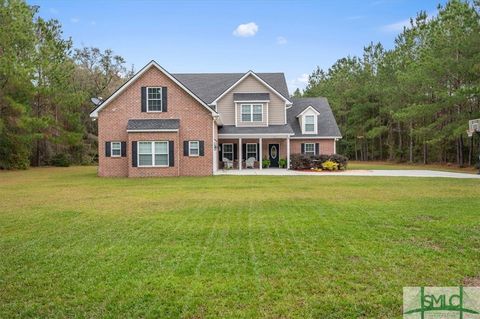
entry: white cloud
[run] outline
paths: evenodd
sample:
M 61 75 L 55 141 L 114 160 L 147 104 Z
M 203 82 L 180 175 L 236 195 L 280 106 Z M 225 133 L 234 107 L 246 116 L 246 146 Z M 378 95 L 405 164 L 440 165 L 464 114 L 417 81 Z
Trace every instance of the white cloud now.
M 249 22 L 251 23 L 241 24 L 233 31 L 233 35 L 239 37 L 249 37 L 253 36 L 258 32 L 259 28 L 257 24 L 253 22 Z
M 81 20 L 79 18 L 73 17 L 75 18 L 71 18 L 70 21 L 73 23 L 77 23 Z
M 296 79 L 299 82 L 306 85 L 308 83 L 309 79 L 309 75 L 305 73 L 304 72 L 301 76 Z
M 278 36 L 277 39 L 277 44 L 279 45 L 283 45 L 287 44 L 287 40 L 286 38 L 282 36 Z
M 406 27 L 410 25 L 410 19 L 406 19 L 394 23 L 382 26 L 382 28 L 381 29 L 386 32 L 399 32 L 403 31 L 404 27 Z
M 303 89 L 307 86 L 309 78 L 309 74 L 305 73 L 302 74 L 296 78 L 290 81 L 289 82 L 289 87 L 290 93 L 292 93 L 298 88 Z

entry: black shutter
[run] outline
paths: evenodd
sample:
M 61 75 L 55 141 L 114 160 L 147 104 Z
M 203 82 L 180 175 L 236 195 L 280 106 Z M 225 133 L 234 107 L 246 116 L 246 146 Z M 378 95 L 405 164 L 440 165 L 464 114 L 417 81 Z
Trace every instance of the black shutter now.
M 174 141 L 169 141 L 169 166 L 172 167 L 174 166 Z
M 301 143 L 301 154 L 304 154 L 305 152 L 305 144 L 303 143 Z
M 315 143 L 315 154 L 318 155 L 320 154 L 319 143 Z
M 222 152 L 223 143 L 222 145 L 220 142 L 218 149 L 219 153 L 219 157 L 218 157 L 220 161 L 223 161 Z
M 121 142 L 121 157 L 126 157 L 126 142 L 122 141 L 124 142 Z
M 131 151 L 132 155 L 132 167 L 137 167 L 137 141 L 132 141 L 132 147 Z
M 184 141 L 183 144 L 183 154 L 184 156 L 188 156 L 189 154 L 189 141 Z
M 233 144 L 233 149 L 234 147 L 233 151 L 234 155 L 234 160 L 237 160 L 238 158 L 238 144 Z
M 199 141 L 199 154 L 200 156 L 204 156 L 204 141 Z
M 244 142 L 242 145 L 242 159 L 245 160 L 246 160 L 246 145 Z
M 168 101 L 167 91 L 167 87 L 162 87 L 162 112 L 167 112 L 168 108 L 168 104 L 167 99 Z
M 147 96 L 146 87 L 141 87 L 141 112 L 147 112 Z
M 111 142 L 105 142 L 105 155 L 106 157 L 110 157 L 111 155 Z
M 259 161 L 259 157 L 260 151 L 259 149 L 260 145 L 261 144 L 257 143 L 257 151 L 256 160 Z

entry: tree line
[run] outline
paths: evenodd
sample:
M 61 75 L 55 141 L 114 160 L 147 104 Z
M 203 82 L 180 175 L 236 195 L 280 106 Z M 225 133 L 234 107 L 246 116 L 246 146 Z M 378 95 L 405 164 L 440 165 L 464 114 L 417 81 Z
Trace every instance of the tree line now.
M 0 169 L 25 168 L 31 165 L 35 166 L 48 165 L 58 156 L 67 157 L 73 164 L 88 164 L 95 162 L 97 154 L 97 125 L 90 120 L 89 114 L 92 109 L 91 97 L 107 97 L 133 74 L 133 69 L 127 70 L 125 59 L 108 49 L 103 51 L 94 47 L 74 48 L 72 38 L 64 39 L 60 23 L 56 20 L 45 20 L 38 16 L 39 7 L 30 6 L 21 0 L 0 0 Z
M 480 1 L 471 2 L 458 0 L 451 0 L 443 6 L 438 6 L 438 15 L 430 16 L 421 11 L 396 38 L 394 48 L 387 51 L 380 43 L 372 43 L 365 47 L 362 56 L 350 56 L 339 59 L 332 67 L 325 71 L 318 67 L 309 77 L 309 82 L 304 92 L 296 91 L 293 96 L 324 96 L 328 98 L 344 138 L 338 144 L 338 152 L 356 160 L 384 160 L 418 162 L 454 162 L 460 166 L 475 164 L 480 150 L 480 137 L 467 137 L 468 120 L 480 118 L 480 24 L 479 11 Z

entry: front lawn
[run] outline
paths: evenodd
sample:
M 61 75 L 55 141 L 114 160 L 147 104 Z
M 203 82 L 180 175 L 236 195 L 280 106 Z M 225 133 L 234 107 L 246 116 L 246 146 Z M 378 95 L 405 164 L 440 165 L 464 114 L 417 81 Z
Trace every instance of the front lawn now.
M 0 172 L 0 318 L 25 317 L 54 317 L 250 318 L 401 318 L 402 286 L 457 286 L 480 274 L 480 184 L 478 180 L 325 176 L 320 177 L 300 176 L 279 177 L 263 176 L 220 176 L 199 178 L 111 179 L 96 177 L 94 167 L 45 168 L 14 172 Z
M 348 169 L 353 170 L 429 170 L 444 171 L 466 173 L 474 174 L 478 173 L 478 169 L 473 166 L 459 167 L 454 164 L 426 164 L 426 165 L 419 163 L 399 163 L 383 161 L 349 161 L 348 165 Z

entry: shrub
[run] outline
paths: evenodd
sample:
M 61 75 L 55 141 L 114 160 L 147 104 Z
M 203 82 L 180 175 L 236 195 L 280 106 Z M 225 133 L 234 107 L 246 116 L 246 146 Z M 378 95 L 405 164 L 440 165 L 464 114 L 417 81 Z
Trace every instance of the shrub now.
M 344 170 L 347 168 L 348 160 L 346 156 L 336 154 L 330 155 L 325 155 L 307 156 L 303 154 L 292 154 L 290 158 L 291 162 L 291 168 L 296 170 L 309 169 L 314 169 L 319 170 L 324 169 L 323 164 L 330 161 L 336 164 L 336 169 Z
M 64 153 L 59 153 L 52 157 L 50 161 L 50 165 L 58 167 L 67 167 L 71 165 L 71 161 L 69 155 Z
M 282 168 L 286 168 L 287 164 L 287 160 L 285 159 L 280 159 L 279 162 L 279 167 Z
M 262 162 L 262 166 L 263 168 L 267 168 L 269 167 L 271 163 L 270 164 L 270 160 L 266 159 L 263 159 Z
M 329 171 L 334 171 L 338 169 L 339 164 L 331 160 L 328 160 L 323 163 L 322 164 L 322 168 Z

